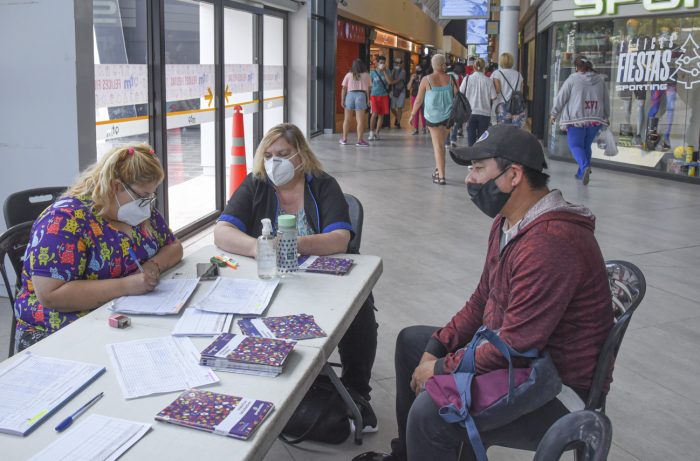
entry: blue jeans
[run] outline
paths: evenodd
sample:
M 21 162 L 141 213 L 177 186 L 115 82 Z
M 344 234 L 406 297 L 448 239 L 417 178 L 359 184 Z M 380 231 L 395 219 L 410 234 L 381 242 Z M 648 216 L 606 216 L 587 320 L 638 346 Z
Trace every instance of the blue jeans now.
M 585 170 L 589 168 L 592 155 L 591 146 L 601 127 L 601 125 L 596 126 L 578 127 L 569 127 L 567 133 L 568 144 L 572 154 L 579 166 L 576 176 L 579 179 L 581 179 Z

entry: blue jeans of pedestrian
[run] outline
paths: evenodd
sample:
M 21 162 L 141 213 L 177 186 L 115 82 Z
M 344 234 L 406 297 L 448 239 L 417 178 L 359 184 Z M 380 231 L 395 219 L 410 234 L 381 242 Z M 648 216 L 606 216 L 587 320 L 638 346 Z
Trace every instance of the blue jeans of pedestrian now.
M 601 125 L 596 126 L 578 127 L 569 127 L 567 133 L 568 144 L 573 157 L 579 166 L 578 170 L 576 174 L 576 178 L 581 179 L 585 170 L 589 168 L 592 155 L 591 146 L 601 127 Z

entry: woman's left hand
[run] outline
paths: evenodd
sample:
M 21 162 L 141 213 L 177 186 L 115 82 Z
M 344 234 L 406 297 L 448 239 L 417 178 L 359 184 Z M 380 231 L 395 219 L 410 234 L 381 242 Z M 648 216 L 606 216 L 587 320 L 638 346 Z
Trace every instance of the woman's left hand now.
M 435 364 L 436 360 L 425 360 L 420 363 L 413 372 L 412 379 L 410 384 L 411 388 L 415 393 L 417 395 L 425 388 L 425 384 L 429 378 L 433 376 L 434 372 Z

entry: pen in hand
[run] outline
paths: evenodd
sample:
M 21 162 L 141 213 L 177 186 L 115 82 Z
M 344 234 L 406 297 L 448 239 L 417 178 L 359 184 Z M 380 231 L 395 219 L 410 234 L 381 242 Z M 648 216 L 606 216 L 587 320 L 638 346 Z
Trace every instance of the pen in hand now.
M 103 397 L 104 393 L 102 392 L 96 396 L 81 407 L 75 412 L 62 421 L 60 424 L 55 427 L 56 432 L 61 432 L 69 427 L 73 422 L 76 419 L 80 416 L 95 403 L 101 398 Z
M 137 266 L 140 272 L 143 273 L 145 272 L 139 261 L 134 252 L 132 248 L 128 248 L 128 251 L 131 258 L 133 259 Z

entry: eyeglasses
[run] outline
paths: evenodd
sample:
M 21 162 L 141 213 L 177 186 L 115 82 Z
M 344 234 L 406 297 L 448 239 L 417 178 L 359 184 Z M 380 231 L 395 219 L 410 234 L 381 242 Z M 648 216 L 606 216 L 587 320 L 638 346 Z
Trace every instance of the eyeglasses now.
M 158 195 L 154 194 L 147 196 L 143 196 L 136 192 L 132 187 L 125 183 L 121 183 L 124 185 L 125 189 L 132 199 L 138 200 L 138 207 L 154 206 L 153 205 Z
M 281 151 L 279 152 L 265 152 L 264 155 L 264 159 L 269 159 L 273 157 L 281 158 L 286 159 L 292 157 L 292 156 L 297 154 L 299 152 L 287 151 Z

